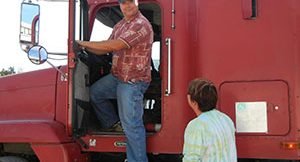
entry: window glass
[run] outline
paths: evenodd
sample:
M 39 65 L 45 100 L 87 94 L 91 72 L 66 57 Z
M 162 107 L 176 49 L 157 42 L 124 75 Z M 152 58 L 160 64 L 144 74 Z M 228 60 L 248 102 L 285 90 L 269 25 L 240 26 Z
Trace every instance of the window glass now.
M 152 58 L 154 65 L 155 69 L 158 71 L 159 71 L 160 59 L 160 42 L 158 41 L 154 42 L 153 41 L 152 50 Z
M 91 39 L 89 40 L 93 41 L 96 41 L 107 40 L 109 37 L 112 31 L 112 28 L 108 27 L 96 19 L 94 22 L 93 28 L 92 30 Z

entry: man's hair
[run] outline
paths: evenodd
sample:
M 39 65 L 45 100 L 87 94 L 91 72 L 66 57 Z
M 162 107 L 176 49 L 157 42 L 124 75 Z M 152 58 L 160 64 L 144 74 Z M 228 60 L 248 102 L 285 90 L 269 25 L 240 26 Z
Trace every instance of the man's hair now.
M 188 93 L 191 97 L 191 100 L 197 102 L 198 105 L 201 112 L 204 112 L 209 111 L 215 108 L 216 108 L 216 104 L 218 99 L 217 89 L 216 88 L 212 82 L 208 80 L 198 78 L 193 80 L 189 83 Z

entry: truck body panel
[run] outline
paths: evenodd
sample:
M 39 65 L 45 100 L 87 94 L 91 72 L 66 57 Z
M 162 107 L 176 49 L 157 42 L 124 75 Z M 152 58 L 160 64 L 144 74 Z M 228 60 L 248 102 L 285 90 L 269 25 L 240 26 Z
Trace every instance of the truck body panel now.
M 0 127 L 1 133 L 0 142 L 21 142 L 25 143 L 27 142 L 34 143 L 32 142 L 43 143 L 43 142 L 50 143 L 58 143 L 70 141 L 70 137 L 66 135 L 66 130 L 64 118 L 55 115 L 58 107 L 60 112 L 65 108 L 65 105 L 58 105 L 60 104 L 57 99 L 57 95 L 61 98 L 59 91 L 66 89 L 65 86 L 59 88 L 62 90 L 57 90 L 57 85 L 58 75 L 56 70 L 52 69 L 31 72 L 9 76 L 1 78 L 0 83 L 1 112 L 0 119 Z M 67 98 L 63 98 L 64 104 Z

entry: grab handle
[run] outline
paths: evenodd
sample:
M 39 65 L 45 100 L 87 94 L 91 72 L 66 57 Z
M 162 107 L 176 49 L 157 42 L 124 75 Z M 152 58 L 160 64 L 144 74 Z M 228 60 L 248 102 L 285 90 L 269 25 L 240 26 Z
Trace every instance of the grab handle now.
M 167 88 L 165 90 L 165 96 L 170 96 L 171 92 L 171 38 L 166 38 L 165 42 L 167 47 L 168 54 L 166 55 L 168 55 L 168 59 L 167 64 L 168 62 L 167 69 Z

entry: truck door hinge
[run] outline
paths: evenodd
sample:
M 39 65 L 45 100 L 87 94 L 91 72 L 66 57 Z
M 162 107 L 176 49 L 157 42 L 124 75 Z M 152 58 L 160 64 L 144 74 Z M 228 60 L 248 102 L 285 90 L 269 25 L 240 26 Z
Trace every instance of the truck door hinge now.
M 175 30 L 176 26 L 175 25 L 175 0 L 172 0 L 172 12 L 171 10 L 172 18 L 172 25 L 171 26 L 172 30 Z
M 66 73 L 61 73 L 61 77 L 60 78 L 62 82 L 65 81 L 69 80 L 68 79 L 68 74 Z

